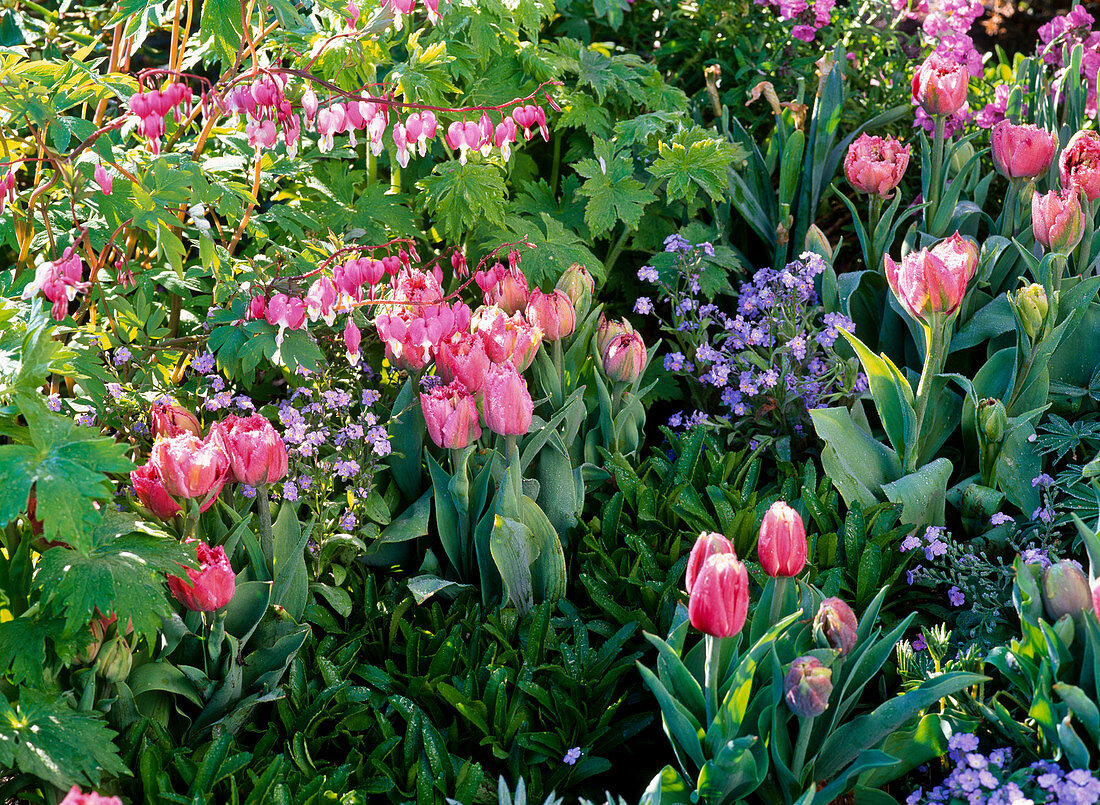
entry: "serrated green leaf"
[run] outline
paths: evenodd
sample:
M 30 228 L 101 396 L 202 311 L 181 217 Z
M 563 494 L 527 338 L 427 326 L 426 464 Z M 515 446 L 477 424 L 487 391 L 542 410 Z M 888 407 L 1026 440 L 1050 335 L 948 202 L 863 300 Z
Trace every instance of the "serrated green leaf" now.
M 576 166 L 577 173 L 586 178 L 578 193 L 589 198 L 585 212 L 585 221 L 594 236 L 601 236 L 611 231 L 621 219 L 629 231 L 636 228 L 647 205 L 657 198 L 641 183 L 633 177 L 633 161 L 628 152 L 620 152 L 612 142 L 598 139 L 594 142 L 595 159 L 583 159 Z

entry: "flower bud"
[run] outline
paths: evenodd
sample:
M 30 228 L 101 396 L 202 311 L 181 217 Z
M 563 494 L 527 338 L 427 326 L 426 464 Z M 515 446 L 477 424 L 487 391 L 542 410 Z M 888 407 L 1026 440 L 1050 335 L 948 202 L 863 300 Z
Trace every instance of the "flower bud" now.
M 556 289 L 564 291 L 572 302 L 575 310 L 582 314 L 588 309 L 594 292 L 595 282 L 594 278 L 584 265 L 574 262 L 561 276 L 556 285 Z
M 1007 413 L 1004 405 L 999 399 L 987 398 L 980 401 L 978 405 L 978 415 L 979 425 L 988 444 L 998 444 L 1003 440 L 1007 422 Z
M 1045 173 L 1049 167 L 1057 150 L 1057 140 L 1052 133 L 1033 125 L 1015 125 L 1006 119 L 994 125 L 990 135 L 994 165 L 997 171 L 1009 179 L 1034 179 Z
M 854 613 L 850 606 L 840 598 L 832 597 L 823 600 L 813 621 L 814 634 L 819 641 L 838 651 L 841 656 L 847 655 L 857 643 L 858 622 Z
M 1009 297 L 1014 310 L 1017 315 L 1026 334 L 1033 339 L 1040 333 L 1043 328 L 1049 309 L 1049 304 L 1045 289 L 1042 285 L 1033 283 L 1016 291 L 1015 295 Z
M 625 333 L 635 333 L 634 329 L 630 323 L 625 319 L 618 321 L 608 320 L 605 315 L 601 314 L 600 320 L 597 326 L 595 341 L 596 351 L 602 356 L 610 343 L 616 337 Z
M 740 632 L 746 621 L 749 595 L 747 570 L 733 552 L 710 555 L 703 563 L 692 583 L 689 599 L 689 619 L 693 627 L 704 633 L 717 637 L 730 637 Z
M 1060 176 L 1062 185 L 1076 195 L 1083 192 L 1090 202 L 1100 198 L 1100 134 L 1092 130 L 1083 130 L 1075 134 L 1068 142 L 1059 159 Z
M 1045 194 L 1035 193 L 1032 197 L 1032 227 L 1035 240 L 1052 251 L 1064 254 L 1071 252 L 1083 236 L 1084 217 L 1078 193 L 1072 190 L 1052 191 Z
M 283 478 L 288 470 L 288 457 L 283 441 L 267 418 L 258 413 L 247 417 L 232 415 L 211 427 L 211 438 L 222 447 L 229 459 L 230 479 L 252 486 L 275 483 Z
M 93 663 L 106 638 L 107 633 L 113 623 L 118 619 L 113 613 L 109 618 L 105 616 L 95 617 L 89 624 L 91 639 L 82 653 L 74 659 L 80 664 L 89 665 Z
M 107 681 L 113 683 L 121 682 L 127 678 L 132 666 L 132 652 L 128 644 L 122 636 L 116 634 L 116 637 L 104 644 L 98 653 L 95 663 L 96 673 Z
M 929 115 L 949 115 L 958 111 L 966 103 L 969 79 L 969 72 L 967 68 L 955 60 L 933 52 L 920 66 L 913 76 L 911 88 L 913 97 Z
M 826 711 L 833 688 L 831 677 L 831 669 L 823 666 L 817 658 L 812 656 L 803 656 L 793 661 L 784 681 L 785 700 L 793 713 L 802 718 L 811 718 L 819 716 Z
M 834 256 L 834 250 L 823 230 L 816 224 L 811 224 L 807 230 L 804 245 L 805 250 L 813 252 L 819 255 L 829 263 L 832 263 Z
M 154 403 L 150 410 L 150 429 L 154 439 L 160 437 L 170 438 L 185 433 L 189 433 L 202 438 L 202 428 L 195 414 L 179 405 L 160 403 Z
M 434 443 L 441 448 L 454 449 L 464 448 L 481 436 L 477 406 L 472 394 L 462 382 L 457 380 L 448 384 L 435 386 L 430 393 L 420 395 L 422 409 L 429 435 Z
M 643 374 L 647 361 L 647 349 L 640 335 L 634 332 L 620 334 L 610 341 L 602 355 L 604 370 L 609 379 L 616 382 L 633 383 Z
M 178 601 L 191 611 L 212 612 L 228 604 L 235 592 L 236 575 L 233 570 L 224 549 L 220 546 L 212 547 L 201 541 L 188 540 L 195 543 L 199 569 L 185 568 L 188 580 L 170 574 L 167 578 L 169 590 Z
M 777 501 L 772 505 L 761 522 L 757 547 L 759 561 L 765 572 L 773 578 L 780 576 L 789 577 L 796 576 L 805 567 L 807 556 L 807 542 L 804 524 L 800 515 L 783 501 Z
M 538 287 L 529 294 L 526 312 L 526 317 L 529 322 L 542 330 L 544 339 L 548 341 L 555 341 L 573 334 L 576 326 L 576 314 L 573 303 L 565 291 L 555 290 L 549 294 L 544 294 Z
M 949 168 L 952 176 L 957 176 L 965 167 L 969 162 L 975 153 L 974 147 L 968 142 L 964 142 L 957 146 L 952 153 L 948 161 Z
M 1065 615 L 1074 615 L 1089 608 L 1091 596 L 1088 580 L 1081 568 L 1074 561 L 1062 560 L 1046 569 L 1043 574 L 1042 597 L 1045 610 L 1051 620 L 1056 621 Z
M 686 572 L 685 588 L 690 596 L 694 583 L 707 559 L 720 553 L 735 554 L 734 547 L 732 543 L 722 535 L 714 532 L 703 532 L 697 539 L 690 554 Z
M 886 198 L 902 179 L 910 158 L 911 147 L 891 137 L 884 138 L 864 133 L 851 144 L 847 151 L 844 162 L 845 174 L 850 184 L 858 191 Z

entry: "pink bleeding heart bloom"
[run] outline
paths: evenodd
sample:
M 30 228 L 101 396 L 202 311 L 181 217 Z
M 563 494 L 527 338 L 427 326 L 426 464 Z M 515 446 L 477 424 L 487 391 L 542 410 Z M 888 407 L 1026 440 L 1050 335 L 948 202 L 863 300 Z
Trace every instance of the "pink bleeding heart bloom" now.
M 261 319 L 265 317 L 267 302 L 266 297 L 262 294 L 257 294 L 250 300 L 246 315 L 246 319 L 253 320 Z
M 746 621 L 749 595 L 747 570 L 733 552 L 718 552 L 706 558 L 692 584 L 688 609 L 690 623 L 697 630 L 716 637 L 732 637 L 740 632 Z
M 310 321 L 315 321 L 320 317 L 330 326 L 334 323 L 336 314 L 335 307 L 338 294 L 335 283 L 326 276 L 320 276 L 311 286 L 307 292 L 305 300 L 306 311 Z
M 885 138 L 863 134 L 849 146 L 844 162 L 845 173 L 849 182 L 856 190 L 886 198 L 902 179 L 909 161 L 911 148 L 890 136 Z
M 399 165 L 403 168 L 407 166 L 409 159 L 409 147 L 408 134 L 406 129 L 400 122 L 396 122 L 393 127 L 392 136 L 397 149 L 396 159 Z
M 279 293 L 272 296 L 267 306 L 265 316 L 268 323 L 278 327 L 276 342 L 281 344 L 285 329 L 293 330 L 300 329 L 306 321 L 306 310 L 305 303 L 301 298 L 289 297 L 285 294 Z
M 122 800 L 118 797 L 101 795 L 96 792 L 83 793 L 76 784 L 69 791 L 59 805 L 123 805 Z
M 187 579 L 172 575 L 167 575 L 167 582 L 171 593 L 183 606 L 192 611 L 203 612 L 212 612 L 228 604 L 234 598 L 236 575 L 222 546 L 212 547 L 201 541 L 188 540 L 195 543 L 199 569 L 185 568 Z
M 690 595 L 695 581 L 707 559 L 716 554 L 724 553 L 735 555 L 734 545 L 722 535 L 714 532 L 703 532 L 697 539 L 689 556 L 685 579 L 685 590 Z
M 1060 177 L 1063 186 L 1079 193 L 1083 192 L 1090 202 L 1100 198 L 1100 134 L 1091 130 L 1077 132 L 1068 142 L 1059 159 Z
M 42 263 L 37 267 L 33 281 L 26 286 L 20 296 L 24 299 L 31 299 L 40 292 L 52 303 L 51 313 L 54 320 L 61 321 L 67 315 L 68 303 L 75 299 L 77 293 L 86 291 L 91 284 L 82 280 L 83 270 L 83 261 L 72 247 L 67 247 L 60 260 Z
M 524 435 L 530 427 L 533 414 L 533 402 L 525 381 L 516 369 L 511 363 L 492 364 L 486 373 L 482 411 L 486 425 L 492 432 L 502 435 Z
M 478 420 L 478 412 L 476 402 L 469 389 L 461 381 L 455 381 L 448 384 L 435 386 L 429 393 L 420 395 L 421 404 L 429 436 L 438 447 L 448 449 L 461 449 L 480 438 L 482 432 Z
M 966 241 L 960 236 L 943 242 L 932 249 L 925 249 L 907 254 L 899 265 L 887 255 L 885 260 L 888 283 L 899 301 L 909 314 L 919 321 L 929 323 L 933 313 L 952 314 L 958 310 L 977 265 L 976 248 L 964 246 L 958 241 Z
M 571 298 L 563 291 L 557 289 L 546 295 L 537 287 L 529 294 L 526 312 L 527 320 L 542 330 L 545 341 L 555 341 L 573 334 L 576 326 L 576 314 Z
M 510 316 L 501 308 L 490 306 L 483 306 L 474 313 L 471 323 L 474 330 L 482 340 L 490 360 L 498 364 L 507 362 L 512 364 L 521 372 L 527 369 L 533 361 L 543 339 L 543 333 L 540 328 L 528 322 L 520 312 Z
M 425 156 L 427 149 L 427 142 L 435 138 L 438 131 L 438 123 L 434 114 L 431 110 L 425 110 L 420 113 L 421 127 L 420 133 L 416 138 L 420 155 Z
M 479 148 L 483 157 L 487 157 L 489 154 L 493 145 L 494 127 L 487 113 L 483 111 L 478 123 L 479 135 Z
M 130 473 L 130 478 L 136 494 L 142 505 L 159 518 L 167 520 L 182 512 L 181 506 L 171 497 L 166 489 L 162 478 L 156 465 L 151 462 L 136 469 Z M 205 508 L 213 504 L 215 498 L 211 497 Z
M 961 109 L 966 102 L 969 82 L 969 71 L 967 67 L 954 60 L 933 52 L 921 65 L 914 74 L 912 81 L 912 96 L 927 114 L 944 116 L 953 114 Z
M 434 26 L 441 18 L 438 12 L 438 8 L 439 0 L 424 0 L 424 3 L 428 19 Z
M 319 101 L 317 96 L 313 89 L 309 88 L 302 94 L 301 103 L 306 122 L 309 123 L 315 119 L 319 105 Z
M 502 122 L 498 123 L 494 130 L 493 141 L 493 145 L 501 150 L 501 154 L 506 161 L 510 158 L 511 150 L 511 145 L 516 142 L 517 136 L 517 130 L 515 122 L 512 118 L 505 118 Z
M 1057 140 L 1052 133 L 1033 125 L 1014 125 L 1005 119 L 994 126 L 990 134 L 994 166 L 1001 174 L 1010 179 L 1033 179 L 1045 173 L 1050 166 L 1057 149 Z
M 348 27 L 354 29 L 357 25 L 360 15 L 360 11 L 354 0 L 348 0 L 346 8 L 348 15 Z
M 95 166 L 94 175 L 94 179 L 99 186 L 102 193 L 107 196 L 111 196 L 113 189 L 113 177 L 101 163 Z
M 1032 227 L 1035 240 L 1052 251 L 1067 254 L 1074 249 L 1083 236 L 1084 217 L 1079 194 L 1068 189 L 1061 191 L 1053 190 L 1045 194 L 1035 193 L 1032 197 Z
M 491 362 L 480 337 L 467 331 L 458 331 L 450 338 L 440 342 L 436 352 L 436 372 L 446 382 L 459 381 L 473 393 L 479 392 L 484 388 L 485 376 Z
M 156 467 L 165 489 L 170 494 L 177 497 L 202 500 L 204 509 L 209 507 L 229 478 L 230 461 L 226 452 L 216 439 L 201 440 L 191 433 L 183 433 L 174 437 L 157 439 L 154 443 L 149 462 Z
M 284 477 L 288 470 L 288 455 L 283 441 L 267 418 L 258 413 L 247 417 L 232 415 L 212 426 L 209 440 L 218 443 L 229 459 L 229 479 L 252 486 L 276 483 Z
M 349 362 L 353 366 L 357 366 L 360 360 L 360 356 L 361 333 L 358 327 L 354 323 L 351 315 L 349 315 L 345 329 L 343 333 L 343 338 L 346 348 L 346 356 Z
M 392 256 L 388 259 L 399 271 L 394 281 L 388 304 L 382 306 L 374 322 L 379 337 L 386 343 L 386 355 L 397 367 L 419 369 L 430 361 L 438 344 L 458 331 L 467 329 L 470 321 L 469 308 L 461 303 L 452 305 L 443 302 L 442 271 L 438 269 L 430 273 L 417 269 L 402 269 L 400 258 Z
M 807 558 L 807 542 L 804 524 L 798 512 L 782 501 L 777 501 L 770 508 L 763 519 L 759 531 L 757 547 L 759 561 L 765 572 L 772 577 L 792 577 L 798 575 L 805 566 Z
M 460 154 L 459 160 L 463 166 L 466 162 L 466 152 L 468 148 L 465 136 L 465 129 L 464 124 L 460 121 L 454 121 L 448 127 L 444 136 L 445 144 L 453 151 L 458 150 Z

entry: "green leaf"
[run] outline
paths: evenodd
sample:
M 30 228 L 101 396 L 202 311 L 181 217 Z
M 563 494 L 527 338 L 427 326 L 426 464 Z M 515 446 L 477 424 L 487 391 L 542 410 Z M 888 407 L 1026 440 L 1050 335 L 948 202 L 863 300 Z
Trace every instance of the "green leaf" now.
M 586 179 L 578 193 L 589 198 L 585 212 L 585 221 L 594 236 L 606 235 L 621 220 L 629 231 L 635 229 L 640 221 L 646 205 L 656 198 L 642 183 L 633 178 L 633 161 L 628 152 L 620 152 L 612 142 L 599 139 L 594 141 L 595 159 L 583 159 L 575 166 L 577 173 Z
M 914 399 L 911 387 L 895 364 L 883 353 L 876 356 L 854 335 L 841 328 L 840 331 L 855 351 L 867 376 L 871 393 L 889 439 L 895 453 L 904 458 L 907 451 L 917 447 L 913 444 L 916 434 L 916 415 L 913 407 Z
M 691 203 L 699 189 L 705 192 L 714 203 L 725 200 L 729 184 L 728 172 L 746 159 L 747 154 L 744 149 L 724 138 L 713 137 L 704 129 L 697 126 L 677 132 L 669 144 L 659 143 L 659 154 L 648 170 L 655 178 L 667 180 L 666 195 L 669 202 L 682 199 Z
M 816 433 L 827 443 L 822 455 L 823 466 L 836 487 L 849 505 L 857 499 L 866 507 L 878 503 L 883 485 L 901 476 L 901 465 L 896 454 L 857 425 L 848 409 L 836 407 L 810 411 Z
M 424 192 L 423 207 L 448 240 L 459 241 L 467 231 L 483 221 L 497 226 L 504 222 L 506 191 L 501 170 L 495 164 L 473 160 L 464 165 L 455 160 L 435 166 L 432 174 L 419 181 L 416 185 Z
M 953 468 L 951 462 L 945 458 L 939 458 L 916 471 L 882 487 L 883 491 L 889 500 L 902 505 L 901 521 L 910 525 L 942 525 L 945 520 L 945 504 L 947 488 Z
M 225 67 L 232 65 L 242 42 L 242 6 L 238 0 L 204 0 L 200 26 L 200 36 L 204 39 L 213 38 L 213 52 Z

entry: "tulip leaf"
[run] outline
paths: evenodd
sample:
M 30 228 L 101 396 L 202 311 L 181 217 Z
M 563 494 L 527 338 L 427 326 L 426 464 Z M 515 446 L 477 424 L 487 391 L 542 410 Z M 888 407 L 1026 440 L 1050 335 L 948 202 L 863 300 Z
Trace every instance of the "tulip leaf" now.
M 652 780 L 639 801 L 639 805 L 691 805 L 694 801 L 694 790 L 672 766 L 665 766 L 659 774 Z
M 520 521 L 495 515 L 489 542 L 490 553 L 504 586 L 505 593 L 503 605 L 514 607 L 521 616 L 534 605 L 534 585 L 531 566 L 539 556 L 539 546 L 529 527 Z
M 855 423 L 850 412 L 842 407 L 815 409 L 810 413 L 817 435 L 827 443 L 822 455 L 823 467 L 848 505 L 858 499 L 865 507 L 878 503 L 883 485 L 901 476 L 901 465 L 895 452 L 879 442 Z
M 915 442 L 916 417 L 913 407 L 913 392 L 908 382 L 889 358 L 883 353 L 876 356 L 853 334 L 841 328 L 840 332 L 855 351 L 867 376 L 871 393 L 890 442 L 896 453 L 904 458 L 907 451 L 916 448 Z
M 282 505 L 277 519 L 273 526 L 274 558 L 274 582 L 270 603 L 283 607 L 296 621 L 301 619 L 308 599 L 308 576 L 303 554 L 312 528 L 303 529 L 297 517 L 296 504 L 286 500 Z
M 1095 702 L 1079 687 L 1064 683 L 1058 683 L 1054 685 L 1054 691 L 1066 704 L 1074 715 L 1078 718 L 1088 731 L 1094 743 L 1100 742 L 1100 710 Z
M 532 586 L 536 603 L 555 602 L 564 597 L 567 583 L 567 571 L 563 548 L 557 532 L 543 511 L 534 500 L 525 495 L 522 500 L 522 522 L 529 530 L 535 546 L 536 554 L 531 566 Z
M 815 798 L 823 802 L 831 802 L 844 793 L 854 784 L 854 780 L 865 772 L 878 769 L 891 768 L 898 764 L 898 758 L 877 749 L 869 749 L 861 752 L 852 764 L 826 786 L 816 791 Z
M 882 490 L 889 500 L 902 505 L 901 520 L 904 524 L 916 525 L 942 525 L 945 520 L 945 504 L 947 487 L 953 467 L 947 458 L 939 458 L 916 471 L 888 484 L 883 485 Z
M 226 607 L 225 632 L 239 640 L 241 644 L 245 644 L 266 613 L 272 597 L 272 582 L 247 581 L 237 584 L 234 597 Z
M 654 694 L 660 706 L 668 734 L 679 754 L 684 753 L 690 758 L 695 767 L 702 767 L 705 762 L 700 737 L 702 727 L 681 702 L 673 696 L 650 669 L 638 662 L 637 666 L 646 684 Z
M 421 490 L 421 456 L 423 451 L 426 426 L 418 398 L 415 378 L 410 377 L 403 386 L 393 404 L 388 430 L 390 434 L 392 451 L 386 459 L 398 487 L 407 500 L 417 499 Z

